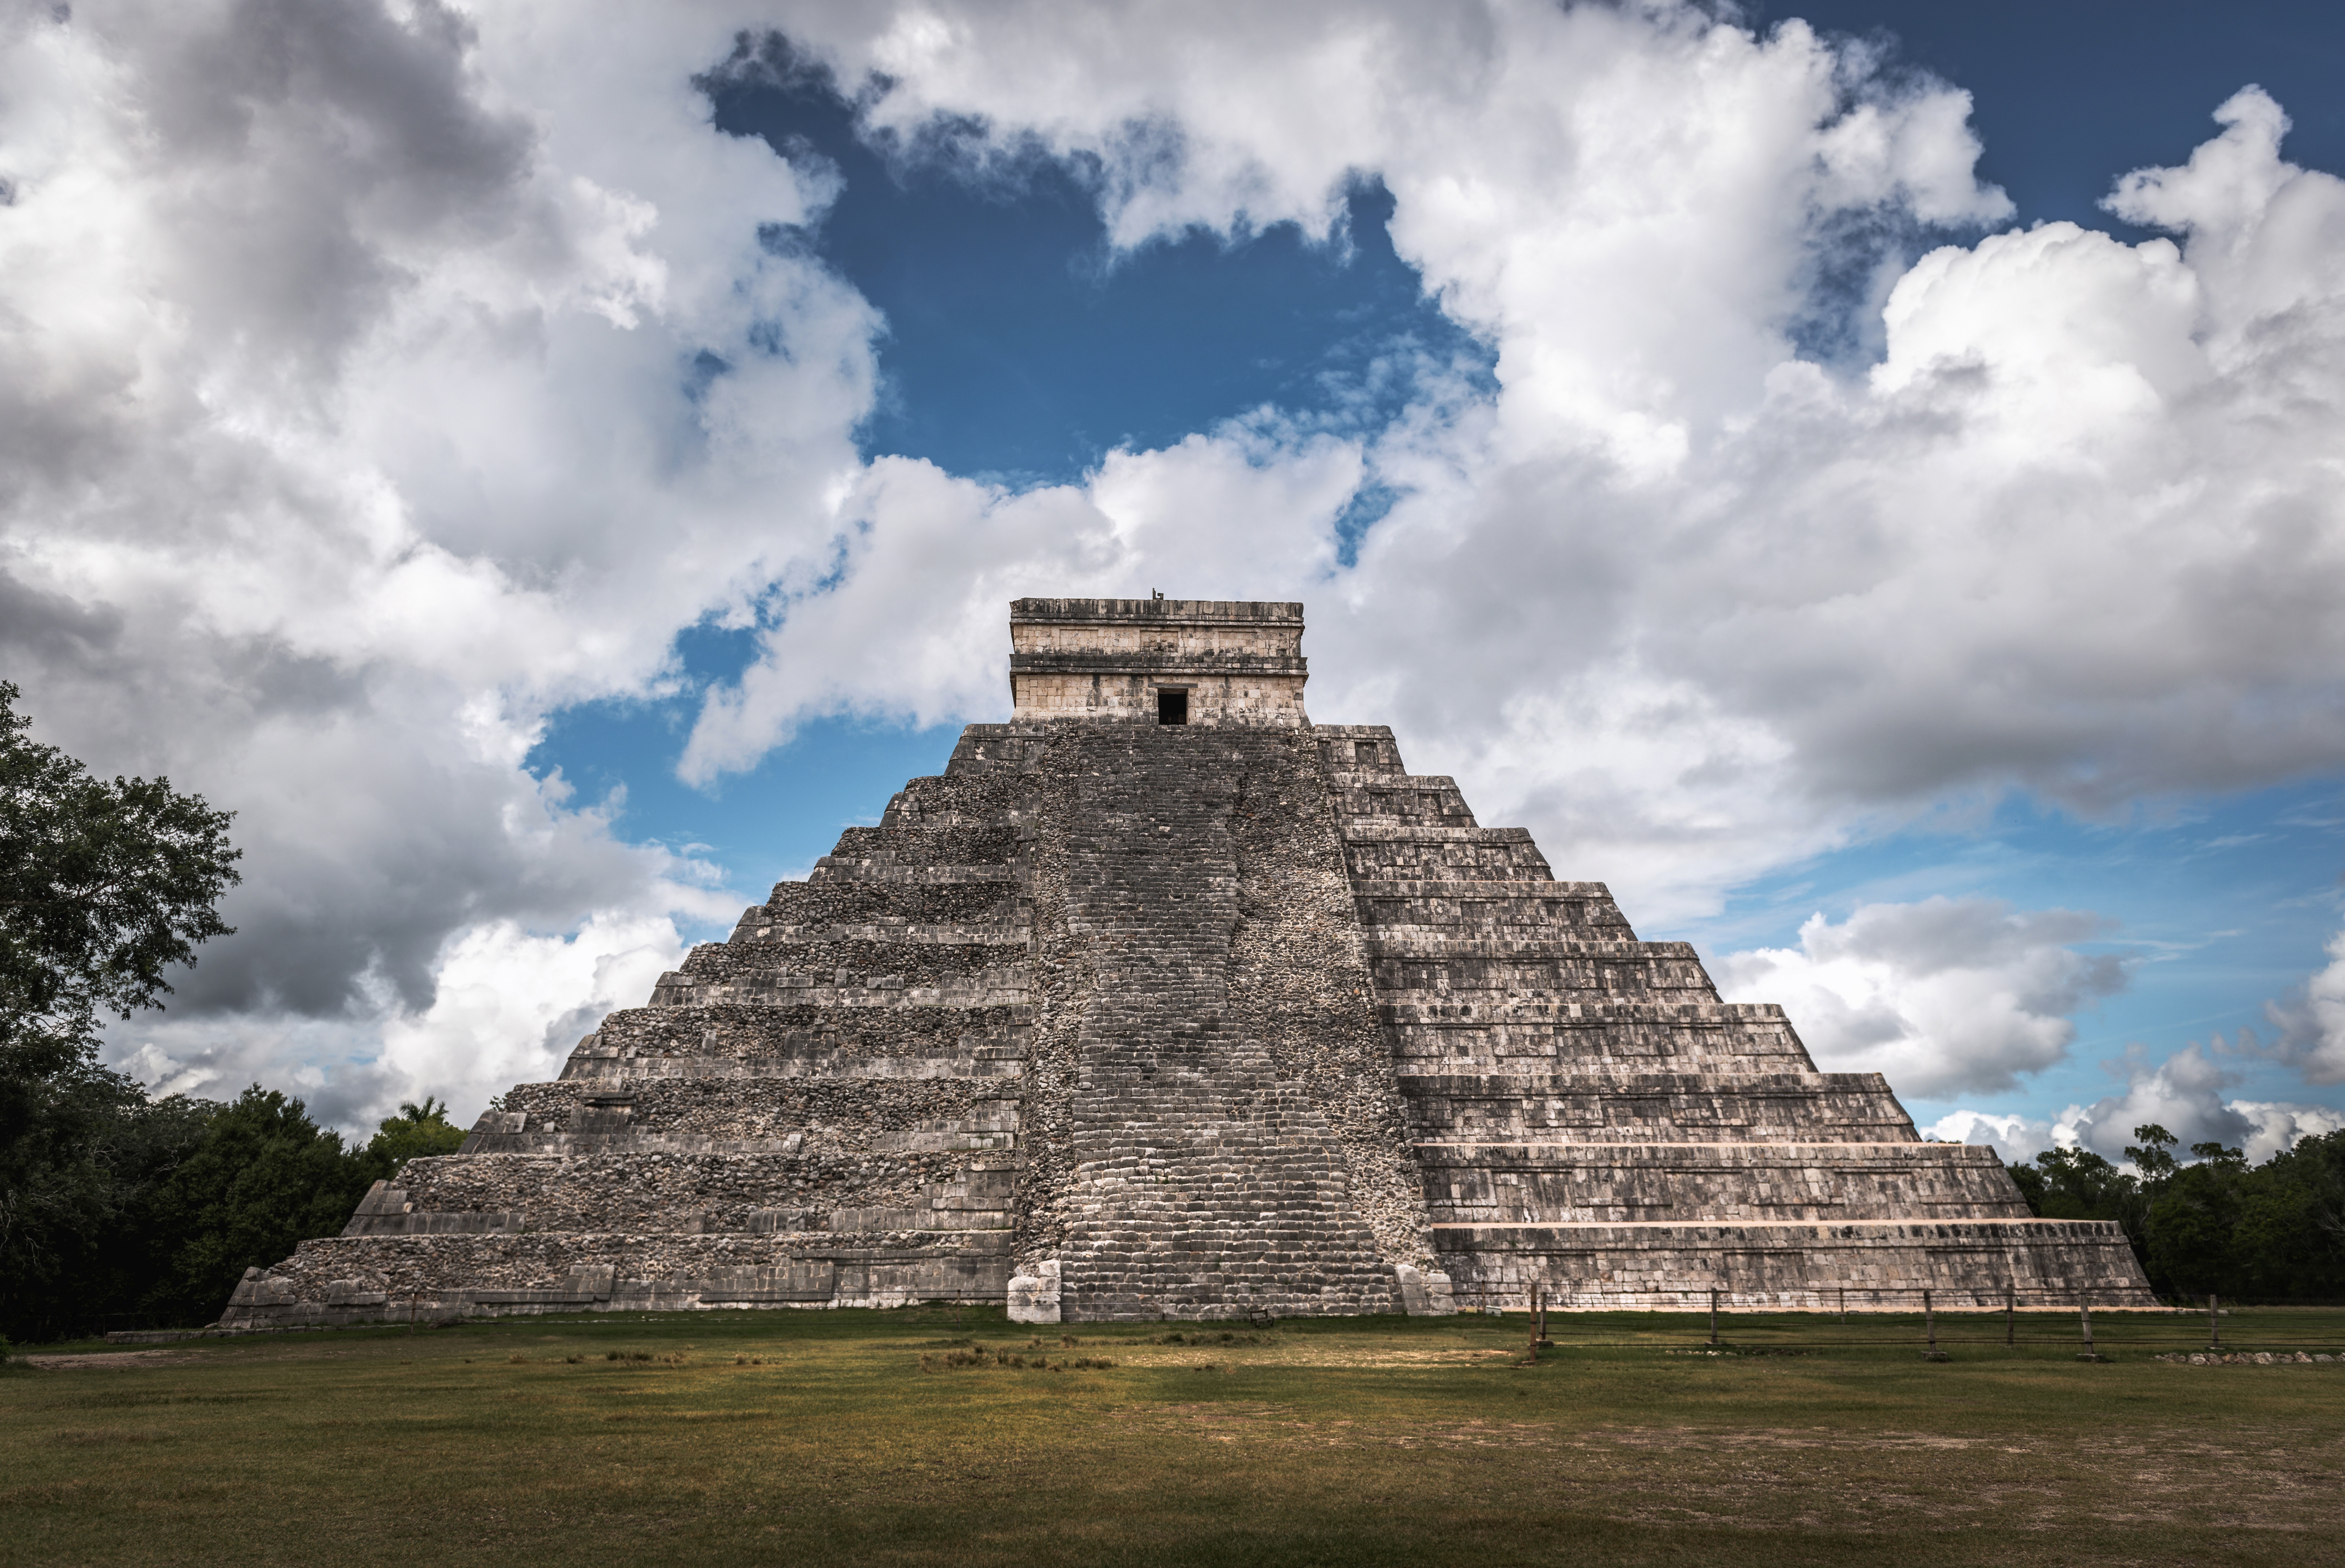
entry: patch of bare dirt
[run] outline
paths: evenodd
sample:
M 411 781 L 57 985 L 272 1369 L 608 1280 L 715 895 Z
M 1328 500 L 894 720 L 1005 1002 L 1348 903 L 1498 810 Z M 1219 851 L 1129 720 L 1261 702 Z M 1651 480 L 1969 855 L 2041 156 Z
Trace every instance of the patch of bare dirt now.
M 149 1350 L 68 1354 L 26 1355 L 21 1358 L 26 1365 L 46 1371 L 107 1370 L 132 1370 L 191 1363 L 205 1359 L 199 1355 L 178 1351 Z
M 2212 1522 L 2293 1532 L 2345 1527 L 2345 1454 L 2338 1442 L 2237 1431 L 2220 1439 L 2180 1429 L 2109 1435 L 2085 1451 L 2069 1442 L 2012 1433 L 1960 1435 L 1909 1431 L 1660 1427 L 1570 1428 L 1554 1423 L 1480 1420 L 1422 1424 L 1323 1419 L 1274 1403 L 1216 1402 L 1132 1407 L 1115 1413 L 1127 1429 L 1291 1452 L 1388 1451 L 1478 1452 L 1495 1461 L 1510 1450 L 1536 1467 L 1548 1495 L 1624 1522 L 1857 1530 L 1903 1528 L 1924 1513 L 1952 1528 L 2060 1530 L 2086 1518 L 2111 1523 Z

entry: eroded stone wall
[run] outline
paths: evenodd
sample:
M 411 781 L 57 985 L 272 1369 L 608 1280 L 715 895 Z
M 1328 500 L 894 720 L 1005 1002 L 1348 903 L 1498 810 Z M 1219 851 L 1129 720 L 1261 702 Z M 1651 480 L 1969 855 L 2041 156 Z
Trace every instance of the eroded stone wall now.
M 1639 942 L 1600 884 L 1555 882 L 1527 833 L 1479 826 L 1449 778 L 1407 774 L 1388 730 L 1322 725 L 1315 733 L 1328 773 L 1378 1001 L 1407 1112 L 1407 1138 L 1425 1180 L 1435 1253 L 1463 1303 L 1519 1309 L 1537 1292 L 1555 1306 L 1688 1308 L 1716 1291 L 1736 1304 L 1908 1310 L 1929 1290 L 1940 1300 L 2066 1298 L 2147 1306 L 2147 1283 L 2114 1225 L 2035 1220 L 1991 1150 L 1925 1143 L 1879 1075 L 1820 1074 L 1778 1007 L 1721 1003 L 1696 954 L 1683 944 Z

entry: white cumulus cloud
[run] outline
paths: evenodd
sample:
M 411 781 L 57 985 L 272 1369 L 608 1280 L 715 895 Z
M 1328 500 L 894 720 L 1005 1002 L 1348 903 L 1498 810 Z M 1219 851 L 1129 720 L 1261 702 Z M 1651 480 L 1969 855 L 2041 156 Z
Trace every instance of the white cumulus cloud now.
M 1994 1148 L 2005 1164 L 2025 1163 L 2055 1145 L 2052 1123 L 2015 1113 L 1995 1113 L 1965 1108 L 1951 1112 L 1918 1130 L 1926 1138 L 1944 1142 L 1976 1144 Z
M 1863 905 L 1838 925 L 1817 914 L 1802 926 L 1798 949 L 1759 949 L 1729 955 L 1719 966 L 1720 991 L 1731 999 L 1779 1002 L 1823 1070 L 1881 1072 L 1901 1094 L 1944 1099 L 1965 1092 L 1999 1092 L 2062 1059 L 2076 1033 L 2068 1014 L 2124 986 L 2124 961 L 2115 955 L 2081 953 L 2074 945 L 2107 935 L 2112 924 L 2096 914 L 2063 910 L 2016 912 L 1996 900 L 1934 898 L 1912 904 Z
M 407 1088 L 439 1088 L 444 1098 L 467 1103 L 488 1098 L 515 1082 L 539 1081 L 555 1076 L 572 1047 L 612 1008 L 641 1006 L 661 974 L 679 964 L 685 952 L 670 921 L 641 914 L 597 914 L 572 935 L 535 936 L 511 920 L 466 927 L 438 961 L 435 995 L 430 1007 L 386 1027 L 380 1069 Z
M 2330 963 L 2309 977 L 2298 993 L 2283 1000 L 2267 1003 L 2266 1012 L 2279 1034 L 2268 1052 L 2296 1067 L 2309 1083 L 2326 1085 L 2345 1082 L 2345 932 L 2340 932 L 2326 946 Z
M 2235 1045 L 2218 1035 L 2204 1045 L 2195 1042 L 2159 1059 L 2137 1043 L 2103 1067 L 2124 1083 L 2123 1091 L 2087 1104 L 2073 1103 L 2048 1119 L 1964 1108 L 1948 1114 L 1923 1131 L 1944 1140 L 1993 1145 L 2005 1160 L 2023 1160 L 2053 1147 L 2084 1147 L 2122 1166 L 2125 1148 L 2139 1143 L 2135 1128 L 2154 1123 L 2176 1136 L 2179 1158 L 2195 1145 L 2211 1143 L 2240 1149 L 2256 1164 L 2292 1147 L 2299 1138 L 2345 1129 L 2345 1111 L 2312 1104 L 2227 1098 L 2240 1077 L 2236 1062 L 2271 1054 L 2245 1029 Z

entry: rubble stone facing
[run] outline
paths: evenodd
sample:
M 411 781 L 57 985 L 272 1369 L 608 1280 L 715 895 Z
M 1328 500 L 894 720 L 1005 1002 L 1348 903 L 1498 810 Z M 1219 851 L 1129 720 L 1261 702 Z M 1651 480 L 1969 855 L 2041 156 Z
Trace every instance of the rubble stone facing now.
M 1006 1229 L 1014 1164 L 1003 1155 L 982 1151 L 878 1152 L 802 1148 L 790 1154 L 699 1153 L 654 1157 L 636 1152 L 573 1156 L 490 1155 L 416 1159 L 401 1170 L 398 1185 L 369 1197 L 346 1235 L 431 1234 L 448 1228 L 451 1218 L 479 1213 L 502 1216 L 499 1229 L 549 1231 L 628 1229 L 704 1233 L 850 1229 L 831 1223 L 841 1210 L 883 1210 L 922 1218 L 885 1229 Z
M 1018 1093 L 1016 1083 L 996 1079 L 843 1076 L 572 1079 L 517 1087 L 504 1097 L 507 1115 L 525 1115 L 526 1126 L 557 1131 L 692 1135 L 721 1141 L 780 1138 L 821 1128 L 847 1128 L 870 1123 L 898 1131 L 993 1126 L 1007 1118 L 1013 1131 Z
M 905 926 L 1020 926 L 1020 897 L 1015 882 L 1006 881 L 902 885 L 837 881 L 777 884 L 768 902 L 745 910 L 732 940 L 745 943 L 772 933 L 898 925 Z
M 456 1317 L 589 1310 L 666 1310 L 757 1306 L 896 1306 L 924 1300 L 1000 1300 L 1006 1286 L 1007 1232 L 868 1231 L 847 1236 L 807 1234 L 721 1236 L 650 1232 L 548 1232 L 514 1235 L 348 1237 L 304 1242 L 292 1258 L 267 1271 L 250 1270 L 221 1326 L 232 1328 Z
M 1792 1138 L 1854 1143 L 1910 1134 L 1910 1124 L 1881 1076 L 1773 1073 L 1557 1074 L 1552 1061 L 1516 1074 L 1412 1073 L 1406 1077 L 1417 1137 L 1428 1142 L 1508 1143 L 1531 1138 L 1558 1143 L 1751 1143 Z
M 1731 1304 L 1909 1310 L 1926 1289 L 1942 1300 L 2060 1297 L 2123 1305 L 2153 1304 L 2130 1250 L 2113 1224 L 2035 1220 L 1991 1151 L 1924 1142 L 1879 1075 L 1820 1074 L 1779 1007 L 1720 1003 L 1696 954 L 1681 944 L 1639 942 L 1600 884 L 1552 882 L 1536 845 L 1472 824 L 1449 779 L 1407 775 L 1389 729 L 1319 725 L 1315 732 L 1325 760 L 1427 1200 L 1435 1249 L 1461 1304 L 1520 1309 L 1537 1290 L 1554 1306 L 1688 1308 L 1717 1292 Z
M 843 1072 L 856 1070 L 856 1064 L 884 1058 L 982 1059 L 990 1055 L 1015 1054 L 1020 1036 L 1019 1008 L 1007 1005 L 949 1007 L 931 1005 L 858 1006 L 838 1002 L 788 1001 L 758 1004 L 729 1003 L 623 1009 L 607 1016 L 572 1054 L 564 1077 L 654 1072 L 655 1060 L 733 1061 L 742 1072 L 786 1062 L 829 1065 Z
M 1653 1145 L 1602 1150 L 1602 1164 L 1587 1163 L 1588 1149 L 1563 1144 L 1423 1145 L 1418 1150 L 1436 1222 L 1447 1225 L 1518 1224 L 1558 1221 L 1598 1224 L 1669 1222 L 1690 1211 L 1728 1219 L 1831 1221 L 1971 1217 L 1981 1208 L 2005 1204 L 2003 1168 L 1988 1148 L 1963 1148 L 1951 1160 L 1931 1145 L 1910 1143 L 1807 1145 L 1771 1143 Z
M 909 781 L 875 826 L 848 829 L 805 882 L 787 883 L 656 985 L 649 1004 L 606 1016 L 550 1082 L 515 1086 L 483 1115 L 457 1156 L 417 1159 L 368 1195 L 344 1232 L 246 1277 L 221 1321 L 228 1330 L 610 1308 L 818 1307 L 1005 1299 L 1020 1321 L 1523 1307 L 1536 1289 L 1555 1305 L 1682 1307 L 1715 1290 L 1740 1305 L 1906 1307 L 1917 1289 L 1995 1305 L 2005 1292 L 2147 1305 L 2147 1288 L 2113 1225 L 2034 1220 L 1989 1151 L 1924 1143 L 1879 1076 L 1819 1074 L 1779 1007 L 1721 1002 L 1690 946 L 1639 941 L 1600 883 L 1558 882 L 1528 832 L 1480 825 L 1452 779 L 1408 774 L 1387 728 L 1312 725 L 1302 710 L 1301 605 L 1177 601 L 1023 600 L 1012 608 L 1014 719 L 966 729 L 943 774 Z
M 1944 1222 L 1676 1221 L 1655 1224 L 1553 1223 L 1436 1228 L 1436 1239 L 1461 1303 L 1522 1306 L 1537 1285 L 1558 1309 L 1643 1301 L 1683 1310 L 1705 1302 L 1711 1289 L 1730 1306 L 1816 1310 L 1833 1308 L 1844 1290 L 1850 1310 L 1913 1310 L 1925 1287 L 1941 1305 L 2002 1305 L 2008 1286 L 2025 1301 L 2084 1300 L 2096 1305 L 2155 1306 L 2121 1234 L 2112 1246 L 2103 1222 L 1968 1219 Z

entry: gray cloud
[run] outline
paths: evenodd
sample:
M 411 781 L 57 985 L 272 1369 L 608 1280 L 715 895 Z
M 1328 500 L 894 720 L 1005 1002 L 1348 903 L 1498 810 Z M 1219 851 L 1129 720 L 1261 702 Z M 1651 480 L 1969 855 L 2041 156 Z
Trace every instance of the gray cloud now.
M 2266 1002 L 2265 1013 L 2278 1033 L 2268 1046 L 2249 1031 L 2243 1031 L 2241 1045 L 2246 1053 L 2282 1061 L 2297 1070 L 2309 1084 L 2329 1085 L 2345 1081 L 2345 933 L 2341 933 L 2327 946 L 2330 963 L 2283 998 Z
M 412 246 L 495 244 L 529 219 L 528 177 L 535 130 L 523 116 L 486 109 L 464 70 L 475 35 L 469 21 L 437 0 L 419 0 L 397 21 L 380 5 L 312 5 L 295 0 L 247 0 L 228 5 L 135 10 L 82 6 L 76 25 L 95 30 L 110 49 L 140 60 L 141 111 L 168 147 L 174 189 L 166 212 L 194 321 L 266 361 L 329 376 L 359 335 L 390 309 L 407 277 L 401 252 Z
M 2206 1141 L 2236 1148 L 2249 1141 L 2258 1124 L 2222 1098 L 2221 1091 L 2236 1078 L 2208 1050 L 2194 1044 L 2155 1063 L 2141 1047 L 2130 1047 L 2122 1064 L 2108 1064 L 2125 1077 L 2126 1091 L 2081 1107 L 2071 1106 L 2057 1121 L 2064 1140 L 2079 1143 L 2114 1160 L 2122 1160 L 2124 1148 L 2136 1142 L 2135 1128 L 2154 1122 L 2175 1135 L 2183 1149 Z
M 2181 1158 L 2192 1146 L 2210 1142 L 2239 1149 L 2255 1164 L 2292 1147 L 2299 1138 L 2345 1129 L 2345 1111 L 2300 1103 L 2225 1098 L 2225 1090 L 2236 1081 L 2221 1058 L 2231 1051 L 2218 1037 L 2209 1048 L 2194 1044 L 2156 1063 L 2137 1046 L 2122 1059 L 2103 1066 L 2125 1083 L 2124 1091 L 2085 1105 L 2072 1105 L 2054 1118 L 1960 1108 L 1922 1130 L 1928 1138 L 1992 1146 L 2006 1162 L 2024 1162 L 2054 1147 L 2084 1147 L 2120 1165 L 2127 1164 L 2124 1150 L 2140 1142 L 2135 1128 L 2153 1122 L 2177 1136 Z
M 161 774 L 236 812 L 246 878 L 225 909 L 239 934 L 209 946 L 163 1015 L 117 1027 L 117 1051 L 222 1093 L 260 1075 L 353 1123 L 415 1091 L 491 1093 L 480 1071 L 526 1077 L 613 974 L 643 985 L 675 955 L 675 920 L 716 914 L 717 870 L 615 840 L 599 812 L 519 765 L 547 712 L 577 698 L 640 692 L 665 678 L 675 631 L 756 592 L 803 541 L 828 537 L 821 489 L 853 459 L 850 432 L 871 391 L 869 309 L 809 261 L 764 252 L 759 224 L 805 221 L 812 197 L 770 152 L 715 135 L 685 85 L 723 34 L 679 18 L 580 17 L 536 38 L 613 46 L 631 78 L 614 89 L 504 41 L 446 6 L 231 0 L 169 6 L 95 0 L 62 21 L 17 16 L 0 31 L 0 145 L 16 200 L 0 211 L 0 652 L 40 734 L 106 772 Z M 687 397 L 680 368 L 707 348 L 737 368 L 713 395 Z M 568 993 L 505 1006 L 479 974 L 493 966 Z M 518 1058 L 481 1030 L 513 1033 Z

